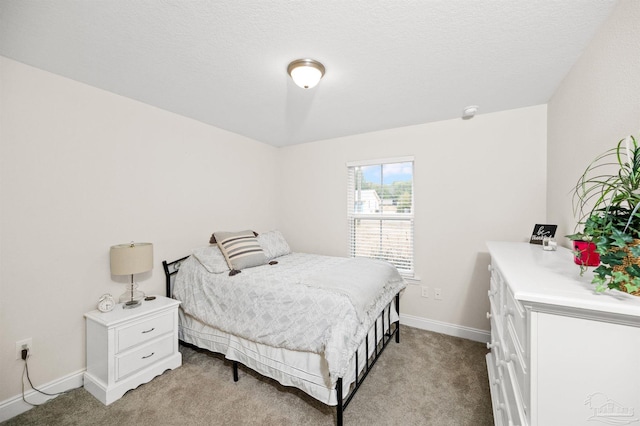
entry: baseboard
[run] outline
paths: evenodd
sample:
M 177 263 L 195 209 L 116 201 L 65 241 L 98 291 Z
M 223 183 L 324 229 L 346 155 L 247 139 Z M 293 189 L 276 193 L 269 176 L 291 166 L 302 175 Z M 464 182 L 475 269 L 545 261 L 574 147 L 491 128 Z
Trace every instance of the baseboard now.
M 488 343 L 490 340 L 490 331 L 483 330 L 457 325 L 405 314 L 400 314 L 400 321 L 401 325 L 406 325 L 417 328 L 457 337 L 463 338 L 484 343 Z
M 58 393 L 81 387 L 83 386 L 83 375 L 85 369 L 78 371 L 43 385 L 37 387 L 42 391 L 48 393 Z M 0 423 L 30 410 L 33 406 L 24 402 L 21 394 L 0 402 Z M 25 393 L 25 399 L 31 403 L 36 404 L 41 404 L 56 397 L 44 395 L 32 389 Z

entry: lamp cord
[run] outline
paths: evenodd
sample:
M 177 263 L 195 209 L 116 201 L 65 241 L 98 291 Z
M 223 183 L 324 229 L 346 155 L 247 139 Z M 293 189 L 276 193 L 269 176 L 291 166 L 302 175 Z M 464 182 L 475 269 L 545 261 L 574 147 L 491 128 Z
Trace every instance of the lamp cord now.
M 35 387 L 32 382 L 29 375 L 28 365 L 27 361 L 30 355 L 26 355 L 28 356 L 24 360 L 24 365 L 22 377 L 21 381 L 22 389 L 22 398 L 24 402 L 30 405 L 36 407 L 44 404 L 38 404 L 32 403 L 26 400 L 25 395 L 25 386 L 24 379 L 26 374 L 27 380 L 32 389 L 44 395 L 49 396 L 57 396 L 68 393 L 70 390 L 54 393 L 48 393 L 41 390 Z

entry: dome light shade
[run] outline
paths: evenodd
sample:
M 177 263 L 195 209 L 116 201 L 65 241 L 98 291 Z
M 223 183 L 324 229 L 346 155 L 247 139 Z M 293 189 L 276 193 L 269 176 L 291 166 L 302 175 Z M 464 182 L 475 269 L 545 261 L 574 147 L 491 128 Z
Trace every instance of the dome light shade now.
M 325 73 L 325 67 L 320 62 L 310 59 L 299 59 L 290 63 L 287 69 L 288 72 L 295 84 L 302 88 L 308 89 L 316 86 Z

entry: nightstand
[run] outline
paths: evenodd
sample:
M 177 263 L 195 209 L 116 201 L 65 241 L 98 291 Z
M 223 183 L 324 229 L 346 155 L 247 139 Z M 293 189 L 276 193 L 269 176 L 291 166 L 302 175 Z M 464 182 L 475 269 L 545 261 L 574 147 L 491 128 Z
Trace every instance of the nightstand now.
M 104 313 L 95 310 L 85 314 L 86 322 L 86 340 L 87 370 L 84 374 L 84 388 L 107 406 L 120 398 L 128 391 L 148 382 L 168 369 L 173 369 L 181 366 L 182 356 L 178 349 L 178 307 L 180 302 L 169 298 L 157 296 L 155 300 L 143 302 L 140 307 L 132 309 L 123 309 L 122 304 L 118 304 L 112 311 Z

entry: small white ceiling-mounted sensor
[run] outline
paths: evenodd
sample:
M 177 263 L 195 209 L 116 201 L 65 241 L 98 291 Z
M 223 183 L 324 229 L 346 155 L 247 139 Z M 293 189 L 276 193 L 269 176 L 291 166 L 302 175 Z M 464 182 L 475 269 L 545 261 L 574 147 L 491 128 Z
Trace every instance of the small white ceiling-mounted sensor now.
M 474 117 L 478 110 L 478 106 L 476 105 L 471 105 L 473 106 L 468 106 L 463 109 L 462 120 L 466 120 L 470 119 Z

